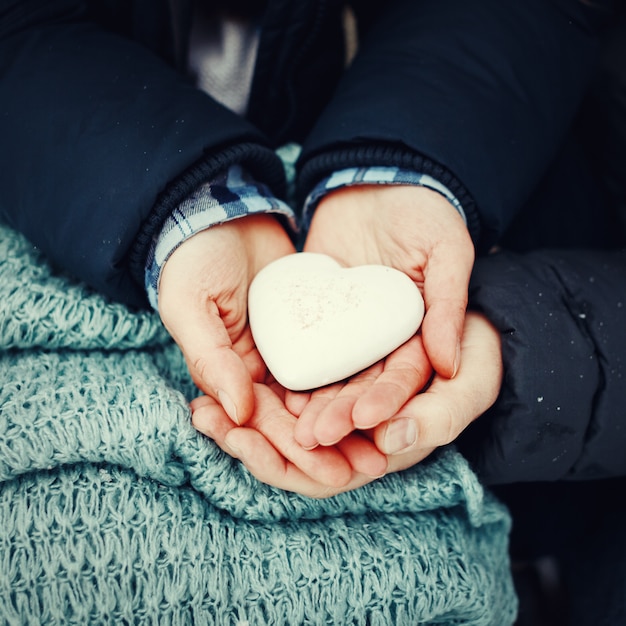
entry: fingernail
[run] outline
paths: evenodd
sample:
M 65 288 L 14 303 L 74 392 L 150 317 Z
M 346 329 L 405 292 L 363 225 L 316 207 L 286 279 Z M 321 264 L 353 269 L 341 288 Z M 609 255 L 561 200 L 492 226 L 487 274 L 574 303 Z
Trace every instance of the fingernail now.
M 229 394 L 222 390 L 218 390 L 217 394 L 219 402 L 224 410 L 232 421 L 239 425 L 239 421 L 236 406 L 229 395 Z
M 398 418 L 390 421 L 386 429 L 384 437 L 384 445 L 385 453 L 391 455 L 403 452 L 415 444 L 417 440 L 417 431 L 416 426 L 413 420 L 409 418 Z

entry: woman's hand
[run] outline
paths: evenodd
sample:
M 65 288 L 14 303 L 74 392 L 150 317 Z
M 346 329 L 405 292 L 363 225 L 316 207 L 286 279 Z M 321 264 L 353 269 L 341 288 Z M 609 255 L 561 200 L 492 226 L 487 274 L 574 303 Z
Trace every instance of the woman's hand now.
M 193 424 L 197 430 L 214 440 L 220 448 L 232 456 L 240 459 L 252 474 L 261 481 L 279 488 L 318 498 L 326 497 L 361 486 L 384 474 L 387 468 L 386 458 L 375 447 L 371 440 L 358 433 L 352 433 L 335 446 L 304 450 L 294 438 L 294 430 L 297 418 L 286 409 L 282 397 L 283 391 L 274 384 L 254 383 L 255 405 L 253 415 L 244 427 L 238 427 L 228 418 L 219 404 L 207 396 L 199 397 L 191 403 Z
M 247 295 L 250 282 L 265 265 L 282 256 L 295 252 L 292 242 L 278 221 L 270 215 L 252 215 L 227 222 L 200 232 L 187 240 L 176 249 L 164 265 L 160 281 L 158 307 L 164 325 L 181 349 L 194 382 L 205 393 L 219 402 L 232 420 L 240 425 L 251 417 L 254 407 L 253 380 L 259 380 L 265 376 L 265 366 L 255 347 L 247 321 Z

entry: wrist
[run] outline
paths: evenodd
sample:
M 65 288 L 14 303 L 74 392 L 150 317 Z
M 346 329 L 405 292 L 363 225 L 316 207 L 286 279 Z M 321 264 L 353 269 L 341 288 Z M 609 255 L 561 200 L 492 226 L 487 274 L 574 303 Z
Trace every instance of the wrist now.
M 223 224 L 225 228 L 229 227 L 235 230 L 238 236 L 240 244 L 246 256 L 248 265 L 248 274 L 251 280 L 265 265 L 278 258 L 296 252 L 290 237 L 278 216 L 270 214 L 255 214 Z
M 400 167 L 382 166 L 368 166 L 366 167 L 353 167 L 336 171 L 318 183 L 306 198 L 303 211 L 303 222 L 305 226 L 309 225 L 316 208 L 326 195 L 341 189 L 361 186 L 366 187 L 377 186 L 386 187 L 409 186 L 430 189 L 445 198 L 456 210 L 461 216 L 465 224 L 468 222 L 462 204 L 452 190 L 439 179 L 420 171 Z
M 150 303 L 156 309 L 158 305 L 158 295 L 162 270 L 166 262 L 176 249 L 187 240 L 204 230 L 254 214 L 272 214 L 279 215 L 285 227 L 295 234 L 297 229 L 293 210 L 282 201 L 275 197 L 267 186 L 254 180 L 240 165 L 236 164 L 218 174 L 214 180 L 206 182 L 199 187 L 173 211 L 152 243 L 145 264 L 144 283 Z

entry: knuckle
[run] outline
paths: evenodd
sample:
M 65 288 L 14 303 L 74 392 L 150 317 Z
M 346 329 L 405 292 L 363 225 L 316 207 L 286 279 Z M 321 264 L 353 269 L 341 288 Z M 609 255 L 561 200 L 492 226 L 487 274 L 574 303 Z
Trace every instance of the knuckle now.
M 200 356 L 189 359 L 188 361 L 188 368 L 193 381 L 199 388 L 208 393 L 213 397 L 216 397 L 216 391 L 211 384 L 211 367 L 210 362 L 205 356 Z

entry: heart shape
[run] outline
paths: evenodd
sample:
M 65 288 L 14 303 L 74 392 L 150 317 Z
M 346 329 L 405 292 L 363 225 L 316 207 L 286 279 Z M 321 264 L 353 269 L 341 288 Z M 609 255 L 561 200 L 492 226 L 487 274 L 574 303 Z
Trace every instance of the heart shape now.
M 250 286 L 248 298 L 249 323 L 257 347 L 269 370 L 281 385 L 295 391 L 317 388 L 346 378 L 381 360 L 415 334 L 424 318 L 424 303 L 419 289 L 407 275 L 395 269 L 380 265 L 368 265 L 346 268 L 327 255 L 315 253 L 296 253 L 279 258 L 259 272 Z

